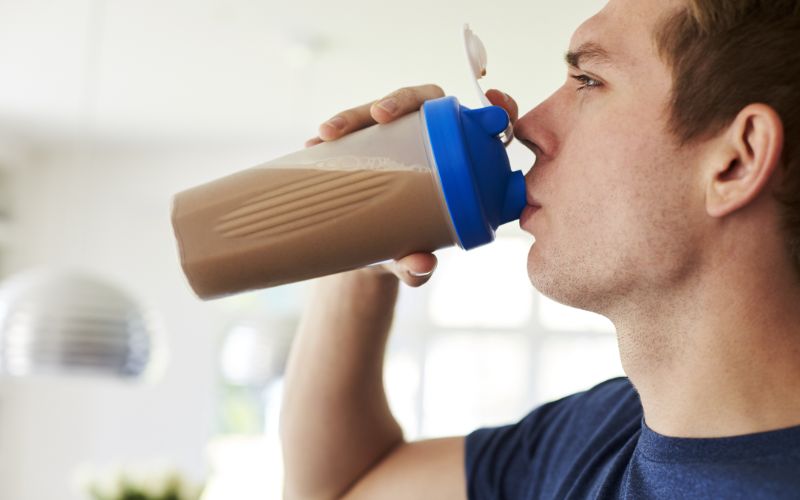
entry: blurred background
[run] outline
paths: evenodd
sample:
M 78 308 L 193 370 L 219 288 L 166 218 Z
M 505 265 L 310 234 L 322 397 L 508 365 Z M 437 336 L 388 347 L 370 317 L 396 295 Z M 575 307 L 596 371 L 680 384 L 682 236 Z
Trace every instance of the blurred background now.
M 282 470 L 277 435 L 283 361 L 307 294 L 308 282 L 207 302 L 196 299 L 181 273 L 169 219 L 173 193 L 299 149 L 321 122 L 343 109 L 375 99 L 401 86 L 435 82 L 468 106 L 478 106 L 464 53 L 461 29 L 467 21 L 488 50 L 488 75 L 481 82 L 485 89 L 498 87 L 516 98 L 524 112 L 549 95 L 566 78 L 563 57 L 573 30 L 604 3 L 599 0 L 512 0 L 495 6 L 484 1 L 407 0 L 397 4 L 364 1 L 178 0 L 0 0 L 0 288 L 0 311 L 24 310 L 19 317 L 42 330 L 38 337 L 25 337 L 18 323 L 0 344 L 0 498 L 12 500 L 89 499 L 87 482 L 108 482 L 119 473 L 149 477 L 170 472 L 205 488 L 204 499 L 280 499 Z M 525 260 L 533 238 L 510 223 L 493 244 L 471 251 L 437 251 L 441 263 L 430 284 L 418 289 L 403 288 L 387 357 L 386 384 L 391 404 L 409 439 L 466 433 L 478 427 L 516 421 L 538 404 L 580 390 L 621 373 L 612 325 L 601 317 L 555 304 L 536 293 L 528 281 Z M 54 339 L 49 323 L 67 298 L 87 309 Z M 516 142 L 509 149 L 513 167 L 527 172 L 534 157 Z M 19 282 L 18 275 L 38 269 L 38 279 Z M 100 333 L 99 324 L 112 325 L 113 335 Z

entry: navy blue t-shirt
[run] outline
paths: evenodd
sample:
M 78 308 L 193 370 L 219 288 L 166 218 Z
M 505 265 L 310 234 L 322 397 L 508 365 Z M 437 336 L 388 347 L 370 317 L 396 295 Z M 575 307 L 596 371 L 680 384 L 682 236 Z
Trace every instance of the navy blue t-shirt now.
M 800 499 L 800 426 L 780 430 L 726 438 L 671 438 L 656 433 L 646 426 L 639 397 L 627 378 L 618 378 L 603 383 L 590 390 L 541 406 L 515 425 L 477 430 L 466 437 L 466 470 L 469 500 L 596 499 L 695 499 L 699 498 L 730 499 Z

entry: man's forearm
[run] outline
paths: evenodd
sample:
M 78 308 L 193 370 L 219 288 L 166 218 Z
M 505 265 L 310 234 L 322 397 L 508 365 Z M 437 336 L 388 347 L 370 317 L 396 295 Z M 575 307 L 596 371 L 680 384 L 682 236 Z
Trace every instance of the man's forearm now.
M 328 277 L 318 282 L 299 327 L 287 368 L 281 425 L 286 477 L 285 498 L 330 499 L 340 496 L 373 465 L 402 441 L 402 431 L 390 412 L 383 387 L 382 377 L 384 353 L 398 292 L 398 279 L 390 274 L 367 269 Z

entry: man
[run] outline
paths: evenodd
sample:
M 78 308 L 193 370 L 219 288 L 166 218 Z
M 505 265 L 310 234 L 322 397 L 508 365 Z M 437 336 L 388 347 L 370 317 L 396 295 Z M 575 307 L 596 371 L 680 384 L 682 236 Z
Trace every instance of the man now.
M 282 423 L 288 498 L 443 499 L 632 498 L 800 498 L 800 122 L 800 0 L 613 0 L 577 30 L 570 43 L 568 81 L 544 102 L 515 122 L 515 136 L 536 153 L 536 162 L 527 177 L 528 203 L 520 224 L 537 238 L 527 259 L 531 282 L 543 293 L 564 303 L 601 313 L 615 322 L 626 379 L 611 380 L 590 390 L 541 407 L 514 426 L 476 431 L 468 436 L 407 443 L 389 411 L 381 382 L 382 359 L 399 279 L 414 287 L 424 283 L 436 264 L 432 254 L 415 254 L 385 268 L 355 271 L 320 281 L 312 311 L 303 321 L 289 364 Z M 384 102 L 347 111 L 321 127 L 319 140 L 330 140 L 375 122 L 385 122 L 418 108 L 422 101 L 442 95 L 436 86 L 399 91 Z M 516 103 L 493 90 L 488 95 L 516 120 Z

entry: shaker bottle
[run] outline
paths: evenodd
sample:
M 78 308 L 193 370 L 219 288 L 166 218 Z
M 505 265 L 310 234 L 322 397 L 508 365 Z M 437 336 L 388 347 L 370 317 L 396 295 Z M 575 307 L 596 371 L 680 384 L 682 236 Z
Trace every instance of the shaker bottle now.
M 525 182 L 521 171 L 511 171 L 502 138 L 509 138 L 509 118 L 504 109 L 494 106 L 468 110 L 452 96 L 426 101 L 420 110 L 387 124 L 374 125 L 331 142 L 322 143 L 177 194 L 173 199 L 172 221 L 183 269 L 196 295 L 205 299 L 324 276 L 420 252 L 428 252 L 455 245 L 467 250 L 491 242 L 498 226 L 518 219 L 526 203 Z

